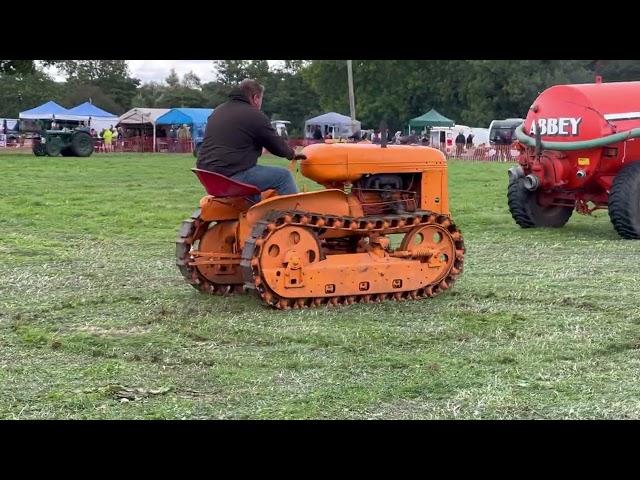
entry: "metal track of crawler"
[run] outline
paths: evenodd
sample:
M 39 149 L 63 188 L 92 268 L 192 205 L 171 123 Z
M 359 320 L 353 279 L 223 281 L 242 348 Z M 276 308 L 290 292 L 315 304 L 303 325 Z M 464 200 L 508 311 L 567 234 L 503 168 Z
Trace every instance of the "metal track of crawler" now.
M 350 305 L 356 303 L 378 303 L 385 300 L 414 300 L 434 296 L 450 288 L 463 270 L 465 248 L 462 235 L 449 216 L 426 211 L 418 211 L 406 214 L 371 216 L 356 218 L 317 214 L 294 211 L 275 211 L 254 225 L 250 238 L 245 242 L 240 265 L 246 289 L 253 290 L 268 304 L 278 309 L 305 308 L 327 305 Z M 317 234 L 321 234 L 330 229 L 353 232 L 362 236 L 367 236 L 375 233 L 385 235 L 407 233 L 418 226 L 439 225 L 447 229 L 453 238 L 455 247 L 455 258 L 452 265 L 444 279 L 422 288 L 410 291 L 328 297 L 308 297 L 297 299 L 283 298 L 270 289 L 263 280 L 259 259 L 261 247 L 272 233 L 286 225 L 311 228 Z
M 176 264 L 186 281 L 196 289 L 204 293 L 223 295 L 243 292 L 243 286 L 235 284 L 219 284 L 210 281 L 200 273 L 196 267 L 189 265 L 193 259 L 190 254 L 191 247 L 196 240 L 203 234 L 202 229 L 206 230 L 211 222 L 205 222 L 200 217 L 200 208 L 189 219 L 182 222 L 176 242 Z

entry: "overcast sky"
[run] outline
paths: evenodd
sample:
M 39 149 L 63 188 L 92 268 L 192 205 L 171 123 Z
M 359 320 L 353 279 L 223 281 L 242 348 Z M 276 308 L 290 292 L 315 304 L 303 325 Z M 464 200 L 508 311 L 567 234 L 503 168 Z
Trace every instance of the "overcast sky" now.
M 156 81 L 163 81 L 169 74 L 172 67 L 180 77 L 192 70 L 204 83 L 215 79 L 215 75 L 213 69 L 213 60 L 128 60 L 129 67 L 133 77 L 138 78 L 143 82 Z M 58 71 L 54 68 L 47 69 L 54 77 L 58 81 L 64 80 L 64 75 L 60 75 Z M 270 65 L 279 64 L 283 60 L 268 60 Z

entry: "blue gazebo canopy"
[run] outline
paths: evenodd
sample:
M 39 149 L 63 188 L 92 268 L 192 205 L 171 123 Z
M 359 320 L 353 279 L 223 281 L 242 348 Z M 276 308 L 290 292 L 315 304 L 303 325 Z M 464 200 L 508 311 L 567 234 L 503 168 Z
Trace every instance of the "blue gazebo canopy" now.
M 117 116 L 104 110 L 103 110 L 89 102 L 86 102 L 73 108 L 67 111 L 71 114 L 83 116 L 100 117 L 117 117 Z
M 50 101 L 38 106 L 28 110 L 19 113 L 20 118 L 35 119 L 50 119 L 54 115 L 58 118 L 62 118 L 62 116 L 72 115 L 68 110 L 60 105 L 53 101 Z
M 214 109 L 206 108 L 174 108 L 157 118 L 156 123 L 158 125 L 177 125 L 179 124 L 196 125 L 206 124 L 210 115 L 211 115 Z

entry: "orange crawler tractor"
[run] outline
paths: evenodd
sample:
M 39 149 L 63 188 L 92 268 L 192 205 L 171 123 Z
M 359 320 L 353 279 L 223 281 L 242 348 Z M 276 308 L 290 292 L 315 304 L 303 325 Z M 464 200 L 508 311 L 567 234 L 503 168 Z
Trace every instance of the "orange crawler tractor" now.
M 209 194 L 200 200 L 200 209 L 181 225 L 176 249 L 177 264 L 186 281 L 202 292 L 223 294 L 254 290 L 267 304 L 280 309 L 409 299 L 431 297 L 451 287 L 462 271 L 465 250 L 462 236 L 448 213 L 447 167 L 444 155 L 439 150 L 420 146 L 382 146 L 370 144 L 316 144 L 304 148 L 300 169 L 304 176 L 321 184 L 326 189 L 313 192 L 279 196 L 272 191 L 262 192 L 262 200 L 252 206 L 247 197 L 260 193 L 256 188 L 214 173 L 193 169 Z

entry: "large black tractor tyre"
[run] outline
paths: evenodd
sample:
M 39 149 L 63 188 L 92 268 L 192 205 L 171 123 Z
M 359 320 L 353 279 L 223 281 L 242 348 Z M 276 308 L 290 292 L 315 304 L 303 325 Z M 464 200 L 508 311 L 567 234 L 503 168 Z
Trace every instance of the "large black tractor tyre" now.
M 62 144 L 63 144 L 62 140 L 58 137 L 50 137 L 45 144 L 45 149 L 48 156 L 52 157 L 56 157 L 60 155 L 62 148 Z
M 510 181 L 507 194 L 509 209 L 513 218 L 518 225 L 523 228 L 548 227 L 558 228 L 565 225 L 573 213 L 573 207 L 554 206 L 546 207 L 539 205 L 537 201 L 537 193 L 527 190 L 524 186 L 524 178 L 519 178 Z
M 640 161 L 636 161 L 627 165 L 619 171 L 614 180 L 610 192 L 608 200 L 608 210 L 610 219 L 616 231 L 622 238 L 629 239 L 640 239 Z
M 86 157 L 90 156 L 93 152 L 94 148 L 93 139 L 88 133 L 84 132 L 76 132 L 73 136 L 71 142 L 71 150 L 75 156 L 80 157 Z
M 46 156 L 47 154 L 45 147 L 45 144 L 43 144 L 38 141 L 39 142 L 34 142 L 32 148 L 33 153 L 37 156 Z

